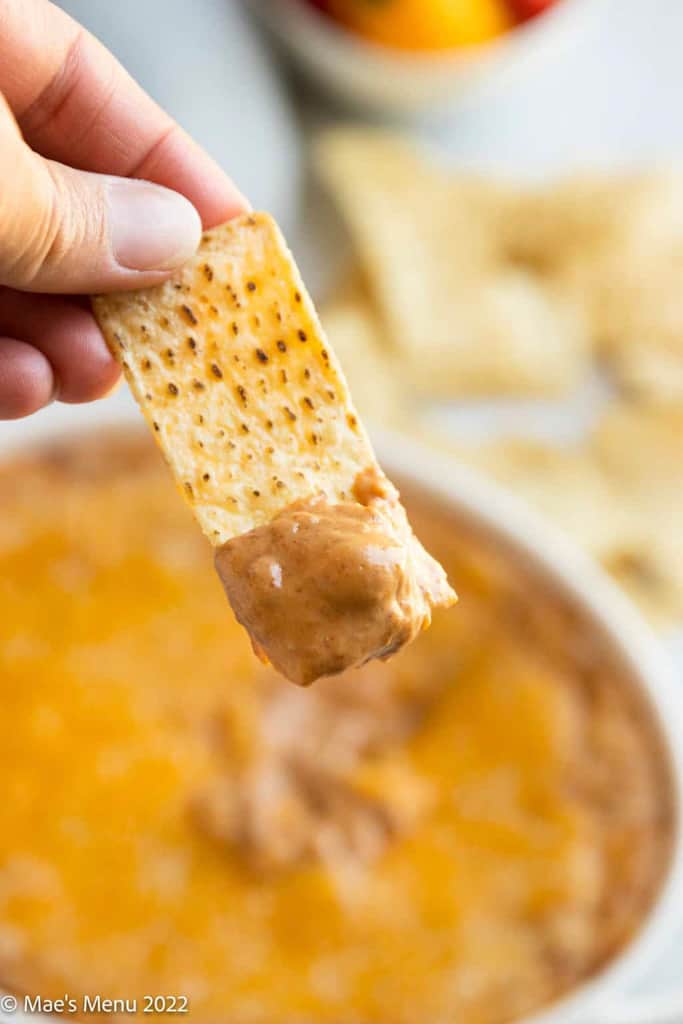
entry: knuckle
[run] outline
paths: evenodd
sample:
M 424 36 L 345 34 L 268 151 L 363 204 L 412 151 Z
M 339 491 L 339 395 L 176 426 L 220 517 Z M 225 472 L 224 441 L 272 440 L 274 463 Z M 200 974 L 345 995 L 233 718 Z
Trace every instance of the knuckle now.
M 56 222 L 55 205 L 50 196 L 50 191 L 32 174 L 26 176 L 12 188 L 3 189 L 4 196 L 0 204 L 0 237 L 2 241 L 1 273 L 4 283 L 19 287 L 29 286 L 40 270 L 57 229 Z
M 47 197 L 43 204 L 41 221 L 35 241 L 35 258 L 38 270 L 42 271 L 61 265 L 67 254 L 82 246 L 87 233 L 87 210 L 79 199 L 77 194 L 67 187 L 64 177 L 51 171 L 48 164 L 48 173 L 51 183 Z
M 38 284 L 51 284 L 76 254 L 93 253 L 105 239 L 105 226 L 100 204 L 92 202 L 93 189 L 75 189 L 70 175 L 78 173 L 56 168 L 31 155 L 34 164 L 32 174 L 25 177 L 17 202 L 11 203 L 12 209 L 4 211 L 0 202 L 0 234 L 2 253 L 0 257 L 0 276 L 14 287 L 29 289 Z

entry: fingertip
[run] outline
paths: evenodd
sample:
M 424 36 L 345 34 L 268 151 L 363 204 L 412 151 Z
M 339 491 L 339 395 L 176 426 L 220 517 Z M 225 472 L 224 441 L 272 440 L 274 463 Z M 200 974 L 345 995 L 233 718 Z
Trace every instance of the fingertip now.
M 97 397 L 100 398 L 107 398 L 115 394 L 119 391 L 121 387 L 123 382 L 123 378 L 120 372 L 118 376 L 114 383 L 106 390 L 102 394 Z
M 38 411 L 53 400 L 56 390 L 56 379 L 50 362 L 41 352 L 25 342 L 12 338 L 0 337 L 0 419 L 8 420 L 22 418 Z
M 90 310 L 74 300 L 7 292 L 0 299 L 0 317 L 5 331 L 21 338 L 40 353 L 53 369 L 54 378 L 59 382 L 58 400 L 72 405 L 104 397 L 115 384 L 120 375 L 120 370 L 105 341 Z
M 107 397 L 116 390 L 120 383 L 121 373 L 120 367 L 110 356 L 104 360 L 96 356 L 90 358 L 87 366 L 81 368 L 78 381 L 72 381 L 70 387 L 66 388 L 60 383 L 59 393 L 57 397 L 60 402 L 71 404 L 79 404 L 100 399 Z
M 44 336 L 41 347 L 56 368 L 59 381 L 59 401 L 70 404 L 78 404 L 105 397 L 116 386 L 121 374 L 120 367 L 111 354 L 92 314 L 84 310 L 71 307 L 64 312 L 61 320 L 56 322 L 49 333 Z

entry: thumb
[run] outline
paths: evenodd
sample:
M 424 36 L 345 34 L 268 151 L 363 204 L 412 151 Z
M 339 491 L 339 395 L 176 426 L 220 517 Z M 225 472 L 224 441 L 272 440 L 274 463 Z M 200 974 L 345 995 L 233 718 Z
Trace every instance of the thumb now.
M 86 293 L 142 287 L 160 282 L 194 253 L 201 237 L 201 221 L 193 205 L 180 194 L 149 182 L 83 172 L 41 158 L 28 147 L 0 93 L 0 285 L 33 292 Z

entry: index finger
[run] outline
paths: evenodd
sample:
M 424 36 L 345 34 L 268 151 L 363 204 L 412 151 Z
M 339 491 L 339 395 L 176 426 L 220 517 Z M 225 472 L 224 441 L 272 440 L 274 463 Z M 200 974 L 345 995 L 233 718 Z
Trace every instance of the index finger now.
M 46 0 L 0 0 L 0 86 L 30 146 L 47 157 L 87 171 L 143 178 L 180 192 L 196 206 L 205 228 L 229 219 L 244 211 L 248 204 L 225 173 L 139 86 L 106 48 L 69 16 Z

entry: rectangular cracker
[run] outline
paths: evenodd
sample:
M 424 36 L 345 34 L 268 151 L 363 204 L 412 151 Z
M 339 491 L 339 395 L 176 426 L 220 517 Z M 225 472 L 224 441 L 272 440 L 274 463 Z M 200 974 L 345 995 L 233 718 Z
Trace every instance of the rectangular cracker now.
M 341 368 L 326 341 L 316 313 L 280 231 L 269 215 L 255 212 L 205 233 L 196 256 L 164 285 L 132 293 L 101 296 L 93 300 L 95 314 L 109 346 L 122 365 L 129 384 L 182 491 L 207 538 L 214 546 L 265 523 L 293 501 L 322 493 L 332 504 L 350 499 L 356 475 L 377 462 L 354 407 Z

